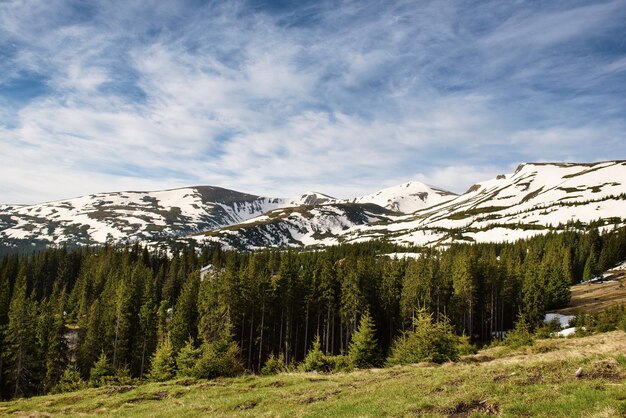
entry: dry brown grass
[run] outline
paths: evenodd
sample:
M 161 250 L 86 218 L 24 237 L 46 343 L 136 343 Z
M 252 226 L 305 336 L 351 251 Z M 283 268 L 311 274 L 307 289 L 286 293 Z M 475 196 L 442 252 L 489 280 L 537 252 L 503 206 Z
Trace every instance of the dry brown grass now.
M 607 281 L 601 282 L 575 285 L 571 287 L 571 300 L 567 307 L 557 311 L 557 313 L 569 315 L 575 314 L 579 312 L 586 313 L 597 313 L 602 311 L 611 306 L 622 304 L 626 305 L 626 271 L 609 271 L 613 274 L 605 279 Z
M 533 346 L 523 347 L 514 351 L 505 346 L 500 346 L 487 349 L 475 355 L 465 358 L 470 362 L 489 362 L 493 365 L 523 363 L 539 361 L 554 361 L 572 358 L 608 355 L 614 353 L 626 353 L 626 334 L 622 331 L 611 332 L 593 335 L 581 338 L 568 338 L 537 340 Z

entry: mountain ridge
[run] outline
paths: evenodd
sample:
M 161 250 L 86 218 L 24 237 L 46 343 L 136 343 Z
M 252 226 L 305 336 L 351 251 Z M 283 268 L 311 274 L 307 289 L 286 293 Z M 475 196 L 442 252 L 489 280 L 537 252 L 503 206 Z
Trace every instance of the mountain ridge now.
M 626 160 L 616 160 L 591 163 L 521 163 L 514 172 L 477 183 L 460 195 L 416 181 L 411 181 L 360 197 L 340 199 L 313 190 L 290 198 L 265 197 L 214 186 L 193 186 L 153 191 L 133 191 L 100 193 L 31 205 L 0 205 L 0 242 L 8 246 L 34 242 L 53 244 L 78 244 L 125 243 L 137 241 L 152 242 L 168 239 L 193 239 L 200 242 L 215 241 L 238 249 L 255 249 L 267 247 L 300 247 L 333 245 L 343 242 L 358 242 L 373 239 L 388 239 L 396 243 L 416 245 L 447 245 L 453 242 L 493 242 L 513 240 L 564 228 L 570 222 L 586 224 L 599 220 L 605 223 L 623 224 L 626 192 Z

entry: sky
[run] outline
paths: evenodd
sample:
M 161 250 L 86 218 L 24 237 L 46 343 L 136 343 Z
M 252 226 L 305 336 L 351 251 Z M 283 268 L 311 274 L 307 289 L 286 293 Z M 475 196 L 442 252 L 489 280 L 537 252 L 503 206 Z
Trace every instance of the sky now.
M 312 189 L 340 198 L 359 196 L 413 179 L 461 193 L 474 183 L 514 170 L 519 163 L 546 161 L 587 162 L 626 158 L 626 9 L 624 1 L 396 1 L 390 0 L 300 1 L 21 0 L 0 0 L 0 203 L 34 203 L 105 191 L 165 189 L 190 185 L 213 185 L 264 196 L 293 196 Z

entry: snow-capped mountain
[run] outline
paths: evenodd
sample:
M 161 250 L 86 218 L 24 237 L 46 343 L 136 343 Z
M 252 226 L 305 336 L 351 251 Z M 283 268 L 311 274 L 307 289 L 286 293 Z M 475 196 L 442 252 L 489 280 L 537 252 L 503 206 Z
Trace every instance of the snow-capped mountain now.
M 299 204 L 281 199 L 256 196 L 216 187 L 199 186 L 162 191 L 144 192 L 123 192 L 101 193 L 70 199 L 27 206 L 0 206 L 0 239 L 4 242 L 26 240 L 54 243 L 102 243 L 108 241 L 123 242 L 141 239 L 146 240 L 168 236 L 179 236 L 238 223 L 259 215 L 274 208 Z
M 626 224 L 626 161 L 614 161 L 589 164 L 555 163 L 523 164 L 514 172 L 474 185 L 465 193 L 459 196 L 443 195 L 438 202 L 407 215 L 378 212 L 374 221 L 350 224 L 339 230 L 324 229 L 324 239 L 315 240 L 320 225 L 325 224 L 314 213 L 306 212 L 307 216 L 291 217 L 288 221 L 279 217 L 261 219 L 259 225 L 254 218 L 243 224 L 212 232 L 210 239 L 220 241 L 237 248 L 252 248 L 259 245 L 290 246 L 324 245 L 384 238 L 394 242 L 418 245 L 445 245 L 454 242 L 497 242 L 512 241 L 567 228 L 583 227 L 597 220 L 609 226 Z M 297 237 L 307 237 L 302 241 L 290 233 L 294 230 L 298 231 Z M 277 238 L 278 231 L 283 231 L 285 240 Z M 412 206 L 399 206 L 408 213 Z M 287 222 L 289 226 L 288 231 L 282 228 Z M 384 197 L 378 201 L 379 205 L 385 201 Z M 395 201 L 404 201 L 395 197 Z
M 456 241 L 487 242 L 513 241 L 554 230 L 561 230 L 572 224 L 580 223 L 585 226 L 597 220 L 607 224 L 624 224 L 626 220 L 626 161 L 612 161 L 588 164 L 556 163 L 521 164 L 514 173 L 502 175 L 490 180 L 476 184 L 465 193 L 452 200 L 418 211 L 413 216 L 391 222 L 387 225 L 371 225 L 354 232 L 354 239 L 368 237 L 384 236 L 398 242 L 432 245 Z
M 422 245 L 437 245 L 455 242 L 489 242 L 510 241 L 556 230 L 582 227 L 596 221 L 606 225 L 622 225 L 626 223 L 626 161 L 611 161 L 589 164 L 557 163 L 521 164 L 516 171 L 475 185 L 460 196 L 416 181 L 385 189 L 370 195 L 349 199 L 339 199 L 317 192 L 309 192 L 290 198 L 271 198 L 242 193 L 217 187 L 201 186 L 150 192 L 123 192 L 103 193 L 34 205 L 0 205 L 0 244 L 17 245 L 28 243 L 46 244 L 151 241 L 175 237 L 191 238 L 200 241 L 217 241 L 234 248 L 292 247 L 320 246 L 384 238 L 395 242 Z
M 210 241 L 219 242 L 228 247 L 239 249 L 258 249 L 270 247 L 298 247 L 336 245 L 342 241 L 342 237 L 356 227 L 382 221 L 387 221 L 397 214 L 377 205 L 369 203 L 362 204 L 350 203 L 331 203 L 317 206 L 301 206 L 277 209 L 270 211 L 263 215 L 238 224 L 192 236 L 197 240 L 203 242 Z
M 383 189 L 373 194 L 352 199 L 345 200 L 351 203 L 372 203 L 396 212 L 406 213 L 406 214 L 453 199 L 457 196 L 456 194 L 445 190 L 430 186 L 417 181 L 410 181 L 410 182 L 396 186 Z

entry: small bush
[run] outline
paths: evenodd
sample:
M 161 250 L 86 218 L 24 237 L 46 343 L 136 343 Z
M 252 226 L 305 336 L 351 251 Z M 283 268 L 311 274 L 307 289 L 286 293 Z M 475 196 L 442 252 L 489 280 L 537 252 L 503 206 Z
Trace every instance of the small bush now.
M 459 337 L 458 338 L 458 351 L 459 355 L 470 355 L 475 354 L 479 351 L 478 350 L 476 346 L 470 343 L 470 340 L 468 336 L 461 336 Z
M 354 334 L 350 343 L 349 350 L 349 357 L 354 367 L 359 368 L 371 368 L 379 364 L 379 358 L 377 341 L 375 337 L 375 326 L 372 318 L 367 310 L 361 318 L 358 329 Z
M 173 350 L 171 342 L 169 338 L 159 344 L 153 356 L 151 364 L 153 365 L 149 375 L 149 378 L 154 381 L 165 381 L 174 377 L 175 371 L 175 363 Z
M 70 392 L 83 389 L 87 386 L 86 382 L 82 379 L 79 371 L 74 367 L 68 367 L 63 373 L 58 384 L 52 389 L 52 393 L 57 393 Z
M 534 340 L 530 330 L 529 323 L 521 316 L 516 324 L 515 329 L 507 333 L 507 335 L 503 342 L 507 346 L 511 348 L 516 349 L 525 346 L 530 346 L 534 344 Z
M 352 371 L 354 367 L 350 357 L 346 355 L 337 355 L 333 356 L 326 356 L 326 362 L 328 363 L 330 370 L 334 373 L 343 372 L 347 372 Z
M 561 325 L 558 319 L 555 319 L 539 327 L 535 331 L 535 337 L 542 339 L 551 338 L 555 336 L 561 329 Z
M 176 366 L 177 370 L 176 375 L 179 377 L 192 377 L 195 375 L 194 370 L 202 354 L 201 349 L 196 348 L 191 338 L 180 351 L 176 358 Z
M 268 358 L 265 363 L 261 370 L 261 375 L 273 375 L 286 372 L 287 371 L 287 367 L 285 363 L 284 354 L 280 353 L 277 358 L 272 352 Z
M 443 363 L 449 361 L 456 361 L 459 357 L 459 348 L 460 342 L 459 337 L 454 334 L 453 328 L 448 319 L 444 317 L 440 322 L 434 322 L 432 316 L 423 309 L 418 314 L 417 318 L 414 318 L 414 331 L 405 333 L 397 339 L 393 344 L 391 352 L 386 364 L 389 366 L 401 364 L 406 364 L 417 363 L 423 361 L 428 361 L 436 363 Z
M 99 358 L 94 365 L 90 370 L 89 384 L 95 387 L 102 386 L 108 384 L 107 380 L 114 375 L 114 371 L 112 367 L 109 362 L 108 358 L 104 352 L 102 352 Z
M 194 377 L 208 379 L 219 377 L 231 377 L 239 375 L 243 373 L 244 369 L 240 359 L 240 351 L 239 346 L 234 342 L 224 338 L 210 343 L 205 342 L 201 347 L 201 356 L 193 371 Z
M 303 363 L 303 367 L 304 371 L 309 372 L 315 371 L 320 372 L 326 373 L 332 371 L 332 366 L 329 361 L 326 355 L 322 351 L 320 342 L 319 335 L 317 335 L 314 341 L 311 350 L 307 354 L 305 358 Z

